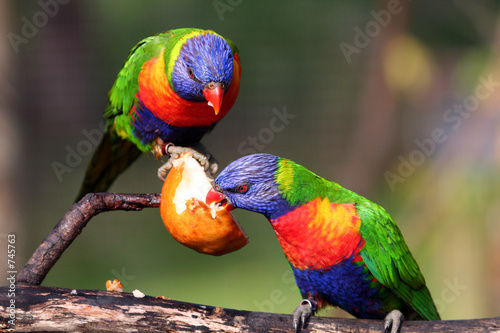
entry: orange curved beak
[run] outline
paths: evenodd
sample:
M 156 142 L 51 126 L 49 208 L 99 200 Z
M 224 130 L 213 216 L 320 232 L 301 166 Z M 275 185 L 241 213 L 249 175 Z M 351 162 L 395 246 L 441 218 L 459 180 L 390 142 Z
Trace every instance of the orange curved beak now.
M 219 113 L 222 103 L 224 91 L 223 88 L 222 83 L 216 82 L 209 82 L 205 87 L 203 90 L 203 94 L 209 105 L 213 107 L 214 110 L 216 115 Z

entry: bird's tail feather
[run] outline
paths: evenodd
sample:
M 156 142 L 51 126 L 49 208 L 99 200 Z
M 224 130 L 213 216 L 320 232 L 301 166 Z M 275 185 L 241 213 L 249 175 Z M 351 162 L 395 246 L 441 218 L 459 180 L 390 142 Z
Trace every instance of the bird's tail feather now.
M 107 190 L 118 176 L 120 174 L 141 155 L 141 151 L 131 142 L 120 138 L 116 135 L 111 134 L 110 131 L 106 131 L 89 164 L 86 171 L 85 176 L 78 195 L 75 201 L 76 203 L 88 193 L 97 192 L 103 192 Z

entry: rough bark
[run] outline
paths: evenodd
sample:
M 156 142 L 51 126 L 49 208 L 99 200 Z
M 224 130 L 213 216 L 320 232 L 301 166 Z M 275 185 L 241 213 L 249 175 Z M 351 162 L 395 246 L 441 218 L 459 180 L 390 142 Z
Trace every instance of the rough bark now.
M 62 288 L 37 286 L 18 284 L 15 288 L 15 298 L 8 297 L 9 287 L 0 287 L 0 327 L 1 331 L 46 332 L 68 331 L 73 332 L 234 332 L 293 332 L 291 315 L 243 311 L 188 303 L 147 296 L 138 299 L 131 294 L 93 290 L 74 290 Z M 403 323 L 401 333 L 418 332 L 500 332 L 500 317 L 493 318 L 453 321 L 437 321 L 433 322 L 421 321 Z M 346 319 L 314 317 L 305 332 L 383 332 L 383 320 Z M 5 305 L 10 303 L 13 298 L 15 302 L 14 319 L 15 325 L 9 324 L 11 310 Z

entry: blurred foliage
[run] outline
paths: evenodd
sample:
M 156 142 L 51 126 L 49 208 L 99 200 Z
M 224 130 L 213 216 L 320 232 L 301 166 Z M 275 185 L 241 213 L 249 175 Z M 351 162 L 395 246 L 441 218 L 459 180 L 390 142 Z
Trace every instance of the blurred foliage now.
M 343 42 L 355 46 L 357 28 L 366 33 L 367 24 L 377 25 L 374 14 L 388 9 L 388 1 L 361 1 L 162 1 L 74 0 L 59 7 L 58 12 L 10 57 L 13 117 L 18 124 L 21 140 L 0 143 L 14 146 L 23 156 L 10 175 L 18 183 L 10 189 L 17 203 L 10 208 L 21 215 L 20 221 L 3 226 L 5 233 L 18 233 L 19 262 L 24 262 L 73 202 L 90 155 L 80 154 L 81 160 L 59 179 L 51 166 L 54 161 L 66 164 L 69 149 L 77 150 L 86 139 L 82 131 L 97 128 L 106 104 L 107 93 L 132 46 L 143 37 L 177 27 L 209 28 L 233 40 L 240 50 L 243 72 L 240 95 L 232 111 L 203 141 L 223 166 L 241 156 L 238 145 L 268 126 L 275 108 L 297 116 L 262 150 L 287 157 L 322 175 L 362 194 L 386 207 L 400 226 L 422 270 L 444 319 L 496 316 L 500 310 L 500 288 L 496 277 L 500 269 L 500 180 L 499 89 L 494 84 L 488 97 L 456 122 L 447 122 L 442 115 L 474 94 L 481 77 L 500 81 L 497 63 L 499 46 L 498 1 L 398 1 L 401 11 L 390 16 L 390 22 L 368 38 L 368 44 L 351 55 L 349 63 L 340 46 Z M 164 228 L 157 210 L 151 209 L 140 212 L 107 212 L 93 219 L 52 270 L 43 284 L 78 289 L 104 289 L 107 279 L 119 278 L 129 293 L 136 288 L 149 295 L 162 295 L 180 300 L 241 309 L 290 313 L 301 300 L 288 266 L 271 227 L 261 215 L 240 211 L 235 213 L 250 237 L 250 243 L 238 252 L 220 257 L 203 256 L 175 242 Z M 159 163 L 151 156 L 139 159 L 110 189 L 122 192 L 158 192 L 162 187 L 155 174 Z M 415 158 L 422 148 L 414 142 L 431 138 L 434 129 L 442 129 L 448 139 L 434 145 L 432 151 L 413 165 L 413 170 L 391 187 L 386 177 L 387 172 L 401 175 L 402 159 Z M 23 24 L 41 10 L 38 1 L 10 1 L 10 31 L 21 35 Z M 219 3 L 228 4 L 230 11 L 216 10 Z M 2 47 L 13 49 L 5 40 Z

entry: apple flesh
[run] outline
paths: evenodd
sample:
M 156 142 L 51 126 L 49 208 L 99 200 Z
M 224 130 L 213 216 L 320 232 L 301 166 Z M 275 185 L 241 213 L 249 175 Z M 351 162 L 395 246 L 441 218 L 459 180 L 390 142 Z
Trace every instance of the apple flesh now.
M 160 212 L 163 222 L 173 238 L 182 244 L 199 252 L 217 256 L 238 250 L 248 243 L 248 237 L 235 218 L 226 208 L 214 202 L 209 207 L 205 202 L 206 195 L 212 186 L 201 165 L 192 157 L 190 153 L 186 153 L 174 161 L 171 169 L 163 185 L 161 196 Z

